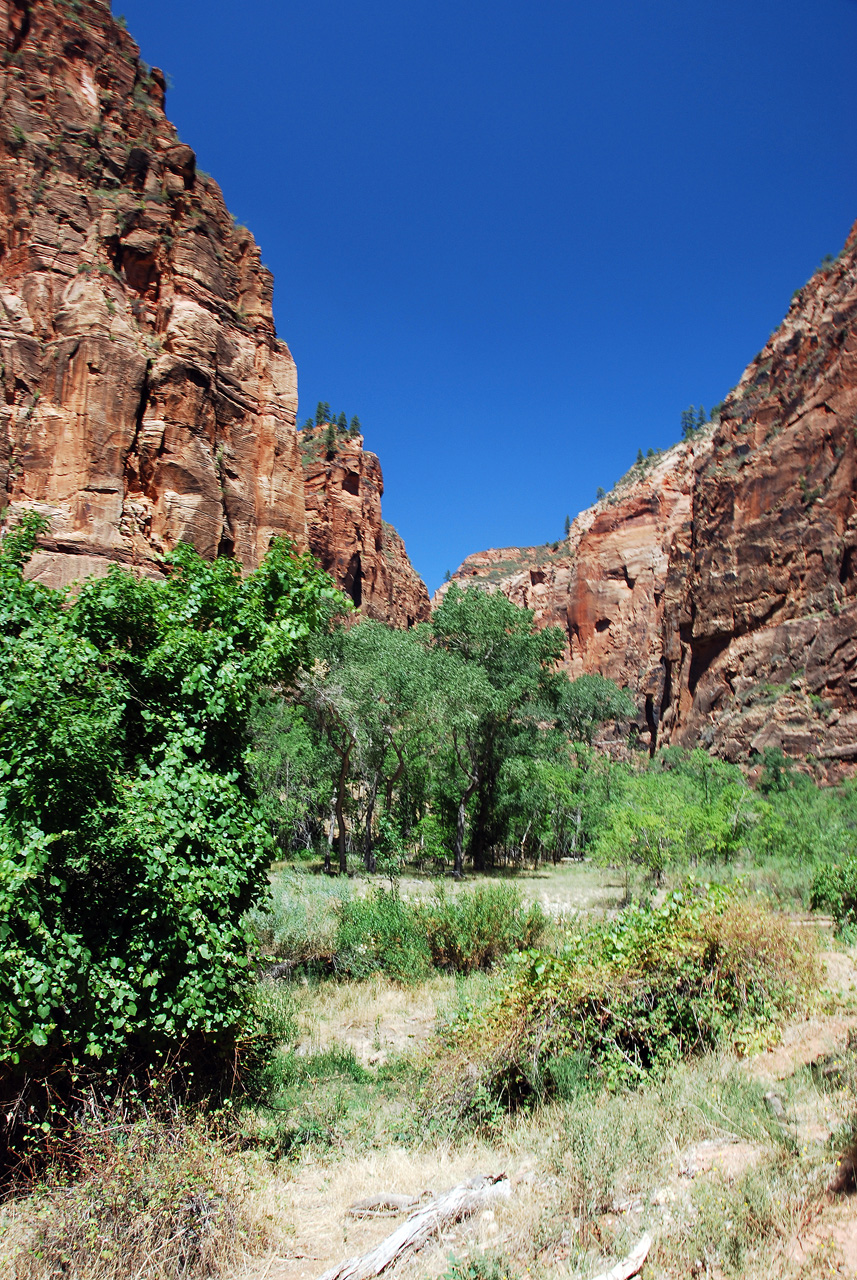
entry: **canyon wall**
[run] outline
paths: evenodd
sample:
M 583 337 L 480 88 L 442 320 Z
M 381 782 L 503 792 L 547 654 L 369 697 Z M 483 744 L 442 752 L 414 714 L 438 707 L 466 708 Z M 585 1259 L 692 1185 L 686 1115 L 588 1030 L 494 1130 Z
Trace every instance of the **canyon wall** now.
M 308 532 L 303 471 L 296 436 L 297 375 L 289 349 L 275 334 L 272 309 L 273 280 L 250 233 L 230 216 L 217 183 L 204 173 L 165 115 L 165 76 L 141 62 L 137 46 L 101 0 L 0 0 L 0 505 L 12 518 L 34 508 L 51 519 L 31 568 L 32 575 L 52 586 L 64 585 L 117 561 L 154 574 L 179 540 L 193 543 L 203 556 L 233 555 L 246 570 L 257 565 L 275 534 L 313 548 L 341 586 L 354 595 L 354 564 L 364 583 L 365 613 L 402 625 L 428 615 L 428 597 L 396 534 L 384 535 L 380 512 L 381 474 L 375 456 L 351 448 L 347 467 L 305 477 L 312 513 Z M 355 505 L 348 491 L 353 466 L 364 495 Z
M 840 255 L 794 295 L 787 317 L 724 403 L 719 423 L 632 471 L 615 491 L 575 520 L 568 540 L 551 546 L 476 553 L 464 562 L 453 579 L 499 590 L 534 611 L 538 625 L 561 625 L 567 638 L 566 663 L 571 675 L 597 671 L 630 688 L 638 701 L 640 730 L 654 743 L 702 744 L 733 760 L 747 760 L 766 747 L 780 747 L 792 756 L 824 761 L 829 774 L 857 758 L 857 514 L 854 490 L 857 443 L 857 226 Z
M 327 424 L 312 429 L 304 428 L 299 437 L 304 470 L 308 544 L 314 555 L 365 615 L 404 628 L 429 619 L 430 607 L 427 589 L 408 559 L 403 542 L 396 530 L 382 519 L 383 478 L 377 455 L 363 449 L 363 437 L 336 434 L 334 448 L 326 448 Z
M 182 143 L 164 113 L 165 77 L 141 63 L 137 46 L 98 0 L 0 0 L 0 350 L 4 393 L 0 417 L 0 488 L 11 511 L 35 507 L 51 517 L 51 532 L 36 564 L 37 575 L 57 585 L 111 560 L 156 570 L 162 555 L 180 540 L 193 542 L 204 556 L 233 553 L 245 568 L 256 564 L 275 533 L 304 541 L 303 485 L 295 435 L 296 373 L 288 348 L 276 338 L 272 315 L 272 279 L 249 232 L 233 223 L 216 182 L 197 170 L 193 150 Z

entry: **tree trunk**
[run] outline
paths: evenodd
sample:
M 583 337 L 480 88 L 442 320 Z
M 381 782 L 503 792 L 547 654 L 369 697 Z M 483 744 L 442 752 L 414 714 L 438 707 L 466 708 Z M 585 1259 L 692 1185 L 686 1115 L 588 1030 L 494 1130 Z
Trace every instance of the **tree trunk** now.
M 341 756 L 341 765 L 336 794 L 335 808 L 338 827 L 338 844 L 339 870 L 340 874 L 347 874 L 347 836 L 344 813 L 344 797 L 348 773 L 349 764 L 354 744 L 352 740 Z
M 391 741 L 390 744 L 396 754 L 398 762 L 397 767 L 393 774 L 386 780 L 385 793 L 385 813 L 389 813 L 392 805 L 392 798 L 394 786 L 400 779 L 404 771 L 405 765 L 404 757 L 395 742 Z
M 332 794 L 327 843 L 327 848 L 325 852 L 324 871 L 325 874 L 331 874 L 332 870 L 331 861 L 332 847 L 333 847 L 336 816 L 336 791 Z
M 455 851 L 453 877 L 459 881 L 463 874 L 463 848 L 466 817 L 466 807 L 478 784 L 478 776 L 471 781 L 470 785 L 462 795 L 458 808 Z
M 376 772 L 374 776 L 366 811 L 366 824 L 364 846 L 364 867 L 367 872 L 372 873 L 376 872 L 376 862 L 374 851 L 372 825 L 380 774 Z

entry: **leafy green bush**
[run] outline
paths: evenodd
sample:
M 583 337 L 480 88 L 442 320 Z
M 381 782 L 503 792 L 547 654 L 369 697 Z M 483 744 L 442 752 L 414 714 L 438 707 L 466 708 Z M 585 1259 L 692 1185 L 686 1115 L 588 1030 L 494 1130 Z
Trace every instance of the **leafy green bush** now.
M 537 945 L 543 937 L 547 922 L 539 905 L 524 906 L 520 892 L 515 886 L 501 883 L 486 883 L 451 898 L 440 886 L 431 901 L 415 907 L 418 926 L 424 931 L 435 967 L 461 973 L 488 968 L 510 952 Z
M 819 867 L 813 879 L 810 899 L 813 910 L 829 910 L 840 930 L 857 928 L 857 857 L 851 857 L 841 863 Z
M 482 1121 L 495 1117 L 498 1101 L 507 1109 L 560 1088 L 577 1089 L 592 1074 L 613 1086 L 639 1083 L 648 1072 L 725 1041 L 743 1049 L 772 1033 L 781 1017 L 805 1003 L 817 975 L 812 947 L 782 920 L 722 892 L 708 889 L 703 893 L 675 893 L 660 907 L 629 907 L 612 921 L 575 927 L 559 955 L 533 949 L 523 952 L 495 1002 L 471 1012 L 457 1024 L 452 1022 L 440 1044 L 424 1103 L 429 1119 Z M 556 1064 L 574 1054 L 573 1071 Z
M 197 1082 L 229 1056 L 244 1007 L 248 962 L 242 914 L 265 891 L 269 844 L 245 765 L 247 719 L 258 687 L 293 677 L 334 587 L 308 557 L 296 557 L 286 543 L 274 544 L 260 569 L 244 577 L 229 559 L 207 563 L 185 545 L 168 557 L 166 581 L 142 579 L 113 565 L 104 578 L 86 581 L 77 594 L 53 591 L 24 579 L 23 570 L 45 521 L 32 515 L 5 537 L 0 554 L 0 1022 L 0 1102 L 25 1096 L 26 1107 L 1 1107 L 0 1157 L 22 1112 L 43 1126 L 67 1103 L 81 1072 L 120 1075 L 170 1060 L 198 1063 Z

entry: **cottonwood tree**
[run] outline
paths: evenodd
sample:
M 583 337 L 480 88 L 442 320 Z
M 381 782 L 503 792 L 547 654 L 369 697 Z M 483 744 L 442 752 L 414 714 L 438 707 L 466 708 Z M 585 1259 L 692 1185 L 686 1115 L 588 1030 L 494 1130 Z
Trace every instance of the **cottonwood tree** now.
M 469 669 L 481 671 L 480 687 L 491 691 L 489 697 L 478 697 L 466 738 L 459 734 L 458 763 L 469 779 L 470 794 L 476 798 L 470 837 L 470 851 L 475 870 L 484 870 L 492 847 L 502 838 L 500 780 L 503 763 L 514 755 L 537 753 L 545 722 L 557 704 L 558 691 L 566 677 L 555 669 L 564 647 L 562 632 L 556 627 L 535 631 L 532 611 L 521 609 L 499 593 L 489 593 L 474 587 L 463 591 L 453 582 L 430 622 L 434 643 L 462 661 Z

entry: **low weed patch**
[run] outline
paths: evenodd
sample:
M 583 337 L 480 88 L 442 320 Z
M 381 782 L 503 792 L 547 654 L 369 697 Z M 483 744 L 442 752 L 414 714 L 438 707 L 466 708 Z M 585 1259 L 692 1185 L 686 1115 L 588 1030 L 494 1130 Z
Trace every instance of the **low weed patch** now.
M 291 968 L 324 969 L 332 967 L 335 955 L 339 908 L 349 899 L 350 891 L 348 883 L 284 870 L 273 881 L 266 902 L 246 913 L 245 923 L 259 947 L 266 955 L 288 963 Z
M 489 882 L 478 885 L 470 891 L 451 898 L 440 885 L 431 901 L 417 906 L 416 913 L 429 945 L 432 961 L 436 968 L 464 974 L 489 968 L 509 953 L 536 946 L 543 940 L 547 926 L 546 916 L 538 905 L 525 906 L 520 891 L 513 885 Z
M 114 1111 L 94 1113 L 65 1135 L 65 1146 L 73 1145 L 78 1176 L 73 1180 L 49 1168 L 41 1183 L 25 1197 L 14 1199 L 2 1210 L 2 1273 L 11 1280 L 51 1280 L 58 1276 L 73 1276 L 77 1280 L 169 1280 L 178 1275 L 193 1280 L 221 1275 L 247 1252 L 264 1246 L 264 1234 L 250 1207 L 247 1169 L 215 1140 L 201 1121 L 190 1122 L 177 1115 L 165 1123 L 146 1118 L 131 1123 Z M 67 1169 L 69 1151 L 59 1168 Z
M 719 890 L 673 893 L 661 907 L 629 907 L 612 921 L 573 926 L 558 954 L 532 948 L 521 953 L 493 1001 L 462 1012 L 441 1035 L 423 1105 L 429 1122 L 494 1124 L 499 1113 L 558 1092 L 580 1092 L 591 1082 L 614 1088 L 640 1085 L 653 1070 L 662 1073 L 679 1060 L 725 1043 L 745 1053 L 772 1036 L 783 1017 L 807 1005 L 818 968 L 810 939 L 798 936 L 783 919 Z

